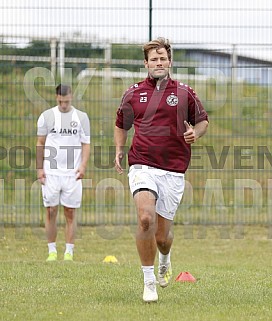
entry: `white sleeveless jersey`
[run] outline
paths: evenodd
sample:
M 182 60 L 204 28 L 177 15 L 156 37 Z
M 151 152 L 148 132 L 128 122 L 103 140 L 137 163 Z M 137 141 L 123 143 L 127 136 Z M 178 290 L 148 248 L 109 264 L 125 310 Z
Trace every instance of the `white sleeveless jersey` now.
M 74 176 L 81 162 L 82 147 L 81 143 L 90 144 L 90 123 L 87 114 L 73 107 L 70 111 L 66 113 L 60 112 L 58 106 L 56 106 L 43 112 L 40 116 L 37 123 L 37 136 L 46 136 L 43 167 L 46 174 L 62 176 Z

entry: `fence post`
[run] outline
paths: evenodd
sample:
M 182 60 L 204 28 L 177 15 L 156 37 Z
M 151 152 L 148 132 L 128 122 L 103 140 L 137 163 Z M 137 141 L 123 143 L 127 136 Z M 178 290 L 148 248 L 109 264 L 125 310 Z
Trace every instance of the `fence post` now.
M 237 68 L 238 59 L 237 52 L 237 48 L 236 44 L 233 44 L 232 46 L 231 63 L 231 78 L 232 82 L 236 82 L 237 78 L 237 72 L 236 74 Z
M 56 53 L 56 49 L 57 43 L 55 38 L 53 38 L 53 40 L 52 38 L 50 42 L 51 54 L 51 71 L 55 78 L 56 74 L 56 59 L 57 61 Z
M 61 81 L 64 76 L 65 60 L 65 44 L 63 39 L 61 37 L 60 39 L 58 47 L 59 46 L 58 60 L 59 74 L 61 78 Z

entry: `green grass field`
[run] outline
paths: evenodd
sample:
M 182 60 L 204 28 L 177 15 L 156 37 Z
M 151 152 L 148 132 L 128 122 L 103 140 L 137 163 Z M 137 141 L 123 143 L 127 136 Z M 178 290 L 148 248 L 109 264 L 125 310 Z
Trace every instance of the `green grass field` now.
M 57 262 L 46 263 L 47 247 L 42 228 L 37 231 L 27 227 L 19 240 L 15 228 L 3 228 L 0 243 L 1 250 L 0 255 L 0 321 L 16 320 L 21 321 L 50 321 L 54 320 L 81 321 L 97 320 L 126 321 L 174 320 L 203 321 L 263 321 L 272 319 L 271 241 L 268 237 L 268 228 L 257 226 L 244 227 L 243 237 L 237 240 L 234 228 L 228 228 L 230 239 L 222 239 L 220 227 L 180 226 L 174 226 L 175 238 L 172 255 L 174 278 L 182 271 L 188 271 L 198 279 L 196 283 L 184 283 L 173 281 L 167 289 L 158 289 L 159 303 L 147 304 L 142 301 L 143 280 L 134 240 L 133 227 L 124 226 L 119 236 L 109 241 L 103 238 L 96 227 L 80 227 L 76 243 L 75 262 L 63 262 L 61 259 Z M 63 228 L 60 228 L 58 242 L 59 258 L 64 247 Z M 106 255 L 115 255 L 119 264 L 102 263 Z M 206 233 L 206 238 L 199 238 L 204 228 Z M 106 229 L 118 228 L 105 226 Z

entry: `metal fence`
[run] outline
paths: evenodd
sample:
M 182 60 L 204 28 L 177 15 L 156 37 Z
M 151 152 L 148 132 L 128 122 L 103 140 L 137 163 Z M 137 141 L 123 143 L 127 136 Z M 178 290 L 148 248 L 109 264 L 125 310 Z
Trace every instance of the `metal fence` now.
M 193 155 L 190 167 L 186 175 L 186 188 L 183 200 L 174 222 L 190 227 L 196 224 L 221 226 L 227 238 L 229 226 L 235 225 L 239 234 L 245 224 L 264 224 L 270 227 L 272 220 L 271 203 L 272 180 L 270 176 L 272 163 L 271 128 L 272 75 L 271 70 L 271 44 L 262 33 L 271 33 L 271 27 L 267 20 L 267 13 L 271 13 L 271 5 L 268 1 L 262 6 L 241 3 L 232 7 L 224 1 L 216 7 L 197 6 L 194 2 L 185 6 L 182 1 L 173 1 L 165 5 L 158 1 L 139 1 L 134 6 L 122 0 L 115 7 L 111 2 L 103 1 L 98 5 L 69 1 L 54 6 L 50 3 L 40 6 L 30 1 L 28 5 L 20 2 L 19 7 L 5 1 L 1 4 L 3 16 L 10 15 L 9 21 L 4 19 L 1 25 L 0 62 L 0 102 L 1 106 L 0 129 L 0 164 L 1 168 L 0 189 L 0 237 L 5 225 L 15 225 L 20 235 L 24 226 L 41 227 L 44 222 L 44 210 L 41 203 L 40 186 L 36 179 L 35 161 L 36 121 L 42 111 L 55 105 L 54 88 L 60 81 L 72 84 L 75 107 L 87 112 L 91 120 L 92 134 L 91 158 L 84 183 L 83 203 L 78 218 L 80 224 L 106 226 L 115 225 L 136 224 L 136 217 L 133 202 L 130 194 L 126 175 L 120 176 L 115 172 L 113 164 L 114 154 L 113 132 L 115 113 L 123 93 L 127 87 L 145 77 L 141 45 L 151 37 L 166 36 L 173 40 L 174 67 L 172 71 L 173 77 L 193 86 L 209 113 L 210 124 L 208 134 L 193 146 Z M 28 23 L 17 18 L 19 13 L 30 18 Z M 118 230 L 105 230 L 109 237 L 114 237 Z M 229 20 L 217 20 L 223 14 L 227 15 Z M 205 40 L 200 41 L 198 33 L 205 34 Z M 31 20 L 30 12 L 40 17 Z M 209 22 L 204 22 L 203 16 L 210 16 Z M 234 20 L 233 16 L 246 19 Z M 261 34 L 255 38 L 256 30 Z M 63 215 L 58 218 L 63 223 Z M 188 238 L 191 231 L 188 227 Z M 61 15 L 67 19 L 60 19 Z

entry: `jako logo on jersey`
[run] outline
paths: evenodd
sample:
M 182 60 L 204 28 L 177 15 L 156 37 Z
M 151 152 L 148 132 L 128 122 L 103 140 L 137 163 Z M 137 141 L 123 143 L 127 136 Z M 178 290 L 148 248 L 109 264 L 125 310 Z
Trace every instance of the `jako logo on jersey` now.
M 168 105 L 173 107 L 177 105 L 178 103 L 178 97 L 173 94 L 172 94 L 168 96 L 166 100 L 166 101 Z
M 59 134 L 72 135 L 72 134 L 76 135 L 77 133 L 77 129 L 65 129 L 61 128 L 59 132 Z
M 78 131 L 77 129 L 65 129 L 61 128 L 58 132 L 60 135 L 61 134 L 70 135 L 74 135 L 72 134 L 76 135 Z M 53 134 L 57 133 L 57 130 L 56 132 L 55 128 L 54 128 L 50 130 L 50 133 L 54 133 Z

